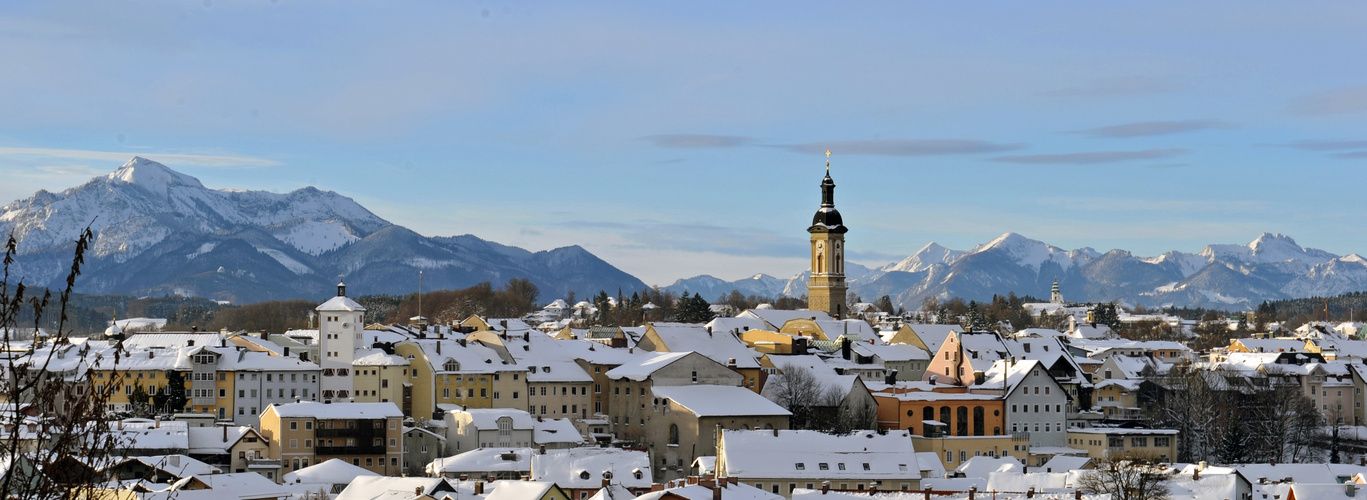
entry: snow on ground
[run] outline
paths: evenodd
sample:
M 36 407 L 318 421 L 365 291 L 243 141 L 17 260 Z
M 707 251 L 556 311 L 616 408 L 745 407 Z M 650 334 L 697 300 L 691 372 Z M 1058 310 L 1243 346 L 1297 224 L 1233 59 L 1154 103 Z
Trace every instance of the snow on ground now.
M 292 272 L 298 275 L 313 273 L 313 270 L 306 265 L 290 257 L 283 252 L 275 249 L 263 249 L 257 248 L 258 251 L 272 258 L 288 269 Z
M 292 225 L 282 233 L 275 234 L 276 238 L 309 255 L 319 255 L 325 252 L 359 240 L 346 226 L 339 221 L 333 220 L 325 221 L 305 221 Z

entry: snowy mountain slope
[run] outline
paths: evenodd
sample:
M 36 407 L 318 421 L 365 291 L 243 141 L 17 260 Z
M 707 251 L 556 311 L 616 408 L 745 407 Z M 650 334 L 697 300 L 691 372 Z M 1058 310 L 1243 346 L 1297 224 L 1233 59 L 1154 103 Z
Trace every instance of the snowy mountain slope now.
M 878 268 L 879 272 L 899 272 L 914 273 L 927 270 L 932 266 L 936 264 L 951 265 L 967 252 L 945 248 L 937 243 L 932 242 L 901 261 Z
M 1012 292 L 1047 299 L 1053 281 L 1058 279 L 1066 300 L 1084 302 L 1119 300 L 1152 306 L 1197 306 L 1230 309 L 1249 308 L 1264 300 L 1308 296 L 1328 296 L 1367 289 L 1367 262 L 1356 254 L 1340 258 L 1321 250 L 1302 248 L 1291 237 L 1266 233 L 1243 245 L 1207 245 L 1200 253 L 1169 252 L 1153 257 L 1138 257 L 1120 248 L 1103 254 L 1089 248 L 1066 250 L 1013 233 L 1007 233 L 965 252 L 931 243 L 904 259 L 849 277 L 850 294 L 870 301 L 887 294 L 900 306 L 915 310 L 926 296 L 983 301 Z M 789 280 L 782 294 L 797 297 L 806 293 L 807 272 L 801 272 Z
M 470 235 L 445 238 L 427 238 L 385 221 L 344 195 L 308 187 L 286 193 L 207 189 L 195 178 L 137 156 L 110 174 L 58 193 L 43 191 L 0 208 L 0 231 L 19 236 L 21 257 L 14 270 L 30 284 L 56 285 L 69 267 L 71 242 L 88 223 L 96 234 L 79 287 L 82 292 L 142 295 L 172 293 L 244 302 L 283 298 L 322 298 L 342 274 L 358 293 L 408 293 L 416 289 L 417 270 L 424 270 L 425 289 L 466 287 L 487 280 L 498 286 L 512 278 L 526 278 L 551 294 L 572 290 L 587 295 L 601 290 L 644 289 L 643 283 L 575 246 L 535 253 L 482 240 Z

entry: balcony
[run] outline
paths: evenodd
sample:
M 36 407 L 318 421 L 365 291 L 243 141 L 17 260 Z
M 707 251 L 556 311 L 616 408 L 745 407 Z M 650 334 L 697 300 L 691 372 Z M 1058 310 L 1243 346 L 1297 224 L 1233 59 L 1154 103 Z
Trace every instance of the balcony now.
M 261 459 L 247 459 L 247 469 L 279 469 L 281 466 L 281 460 L 259 458 Z

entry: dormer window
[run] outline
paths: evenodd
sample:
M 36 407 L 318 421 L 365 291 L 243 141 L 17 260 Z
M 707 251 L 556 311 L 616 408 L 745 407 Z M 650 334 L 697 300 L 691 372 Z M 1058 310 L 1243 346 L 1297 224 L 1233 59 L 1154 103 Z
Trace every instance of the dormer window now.
M 538 367 L 534 366 L 530 366 L 529 369 L 531 371 L 529 372 L 534 374 L 537 373 Z
M 795 469 L 798 470 L 805 470 L 805 463 L 799 462 L 795 464 Z
M 829 470 L 829 468 L 828 463 L 821 462 L 823 463 L 819 463 L 819 469 L 824 471 L 825 470 Z
M 459 363 L 453 359 L 449 359 L 443 364 L 443 369 L 450 372 L 459 371 L 460 369 Z
M 546 373 L 550 373 L 551 371 L 551 367 L 549 366 L 543 366 L 543 371 Z

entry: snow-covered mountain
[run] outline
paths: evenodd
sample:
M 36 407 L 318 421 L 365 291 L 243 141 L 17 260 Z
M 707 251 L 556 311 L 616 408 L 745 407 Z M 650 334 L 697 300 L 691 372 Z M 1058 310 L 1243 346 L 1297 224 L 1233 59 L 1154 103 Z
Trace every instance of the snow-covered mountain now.
M 738 291 L 745 296 L 776 297 L 782 294 L 787 281 L 764 274 L 757 274 L 748 278 L 730 282 L 708 275 L 702 275 L 691 278 L 678 280 L 662 289 L 681 294 L 685 292 L 691 294 L 696 293 L 710 301 L 729 294 L 733 291 Z
M 870 302 L 886 294 L 906 308 L 917 309 L 924 297 L 960 297 L 970 300 L 988 300 L 994 295 L 1016 294 L 1047 298 L 1053 281 L 1059 281 L 1066 300 L 1082 302 L 1115 300 L 1152 306 L 1197 306 L 1238 310 L 1255 306 L 1263 300 L 1334 295 L 1367 289 L 1367 260 L 1355 254 L 1339 257 L 1318 249 L 1300 247 L 1290 236 L 1265 233 L 1247 244 L 1208 245 L 1196 254 L 1173 251 L 1152 257 L 1137 257 L 1122 249 L 1101 253 L 1091 248 L 1067 250 L 1013 233 L 1008 233 L 967 251 L 952 250 L 932 242 L 903 260 L 872 269 L 849 265 L 850 293 Z M 781 294 L 796 297 L 806 293 L 806 271 L 791 278 Z
M 178 294 L 244 302 L 274 299 L 324 297 L 342 274 L 357 294 L 408 293 L 416 289 L 417 270 L 423 270 L 425 289 L 458 288 L 489 280 L 497 286 L 512 278 L 528 278 L 549 296 L 573 290 L 586 296 L 600 290 L 641 289 L 646 285 L 576 246 L 535 253 L 482 240 L 470 235 L 442 238 L 427 238 L 383 220 L 346 196 L 309 187 L 286 193 L 207 189 L 195 178 L 137 156 L 112 173 L 59 193 L 43 191 L 0 208 L 0 233 L 18 236 L 20 256 L 12 272 L 30 284 L 58 286 L 70 265 L 71 243 L 88 224 L 96 234 L 78 289 L 83 292 L 140 295 Z

